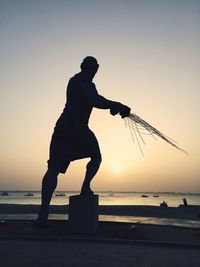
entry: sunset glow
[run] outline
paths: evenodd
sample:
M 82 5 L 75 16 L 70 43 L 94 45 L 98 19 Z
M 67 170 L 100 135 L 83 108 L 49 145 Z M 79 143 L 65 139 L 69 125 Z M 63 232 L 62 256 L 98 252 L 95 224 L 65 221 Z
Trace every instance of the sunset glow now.
M 200 192 L 200 178 L 200 144 L 199 140 L 200 130 L 199 118 L 200 108 L 199 72 L 200 68 L 199 48 L 200 44 L 200 1 L 111 1 L 80 1 L 34 1 L 12 0 L 0 2 L 0 19 L 1 47 L 0 51 L 1 119 L 0 190 L 40 189 L 41 181 L 47 166 L 49 144 L 55 123 L 65 105 L 65 90 L 69 78 L 80 71 L 80 64 L 83 58 L 88 55 L 95 56 L 101 66 L 94 80 L 99 93 L 109 99 L 119 101 L 131 107 L 134 112 L 168 136 L 176 140 L 181 147 L 188 151 L 190 156 L 186 156 L 160 139 L 156 141 L 150 136 L 144 136 L 145 144 L 142 144 L 143 158 L 136 141 L 133 142 L 130 131 L 120 117 L 110 115 L 108 110 L 94 109 L 90 121 L 90 127 L 98 137 L 103 159 L 101 167 L 92 184 L 93 190 L 128 191 L 175 191 Z M 60 176 L 57 190 L 79 190 L 85 173 L 85 167 L 89 159 L 72 162 L 66 174 Z

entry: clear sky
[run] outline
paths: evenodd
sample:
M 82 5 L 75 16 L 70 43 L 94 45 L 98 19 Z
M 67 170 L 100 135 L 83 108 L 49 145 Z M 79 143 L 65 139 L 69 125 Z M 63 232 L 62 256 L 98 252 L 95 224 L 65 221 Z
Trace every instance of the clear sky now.
M 0 117 L 1 124 L 0 139 L 0 190 L 39 190 L 48 158 L 49 144 L 54 125 L 64 107 L 66 86 L 69 78 L 79 72 L 82 59 L 89 54 L 98 58 L 100 67 L 94 81 L 100 94 L 110 99 L 119 101 L 130 106 L 134 112 L 168 136 L 176 140 L 181 147 L 188 151 L 188 157 L 161 140 L 156 141 L 149 136 L 145 137 L 146 145 L 143 145 L 144 158 L 142 157 L 137 144 L 132 142 L 131 135 L 121 118 L 110 116 L 109 111 L 94 109 L 89 126 L 95 133 L 100 143 L 103 160 L 101 167 L 92 184 L 93 190 L 142 191 L 157 191 L 200 192 L 200 123 L 199 119 L 200 111 L 200 1 L 190 0 L 145 0 L 53 0 L 0 0 Z M 71 164 L 66 174 L 59 176 L 58 190 L 79 190 L 84 177 L 85 168 L 88 158 Z

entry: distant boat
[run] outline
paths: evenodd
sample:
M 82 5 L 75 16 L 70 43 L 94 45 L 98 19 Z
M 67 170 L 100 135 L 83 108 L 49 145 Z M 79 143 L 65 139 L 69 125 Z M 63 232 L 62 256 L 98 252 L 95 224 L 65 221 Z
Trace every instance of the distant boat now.
M 159 195 L 153 195 L 153 197 L 159 197 Z
M 109 196 L 114 196 L 114 193 L 109 193 Z
M 146 198 L 150 196 L 146 195 L 141 195 L 141 197 L 142 197 Z
M 24 194 L 24 196 L 34 196 L 34 194 L 32 193 L 28 193 Z
M 56 193 L 55 196 L 65 196 L 65 194 L 63 193 Z
M 6 192 L 2 192 L 1 195 L 2 196 L 8 196 L 9 194 L 9 193 L 5 191 Z

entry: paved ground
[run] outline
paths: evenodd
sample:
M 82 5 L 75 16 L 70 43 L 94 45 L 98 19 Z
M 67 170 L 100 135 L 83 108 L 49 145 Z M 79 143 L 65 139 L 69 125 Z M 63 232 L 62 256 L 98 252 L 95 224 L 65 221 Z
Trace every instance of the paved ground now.
M 179 267 L 200 267 L 200 254 L 198 249 L 178 248 L 174 248 L 151 246 L 131 245 L 107 243 L 70 242 L 46 241 L 34 241 L 6 240 L 0 240 L 0 265 L 3 267 L 28 267 L 46 267 L 57 266 L 55 267 L 66 266 L 72 266 L 83 267 L 81 266 L 94 267 L 99 266 L 104 267 L 108 266 L 113 267 L 139 266 L 144 267 L 152 266 L 159 267 Z
M 127 223 L 100 222 L 98 226 L 97 232 L 93 234 L 78 234 L 76 230 L 74 234 L 72 228 L 71 230 L 69 223 L 65 221 L 49 221 L 48 227 L 44 228 L 35 228 L 33 221 L 27 220 L 7 220 L 9 221 L 0 222 L 0 238 L 19 239 L 24 240 L 31 237 L 39 240 L 50 237 L 55 239 L 58 241 L 61 239 L 71 238 L 76 239 L 84 238 L 89 239 L 111 239 L 115 240 L 118 239 L 122 240 L 135 241 L 140 240 L 150 242 L 157 242 L 187 244 L 197 245 L 200 249 L 200 229 L 196 228 L 191 228 L 168 226 L 156 225 L 152 225 L 140 223 L 139 224 Z
M 0 222 L 0 267 L 21 267 L 25 266 L 32 267 L 49 267 L 53 266 L 57 267 L 64 266 L 108 267 L 145 266 L 166 267 L 200 267 L 200 235 L 199 228 L 192 228 L 165 226 L 142 224 L 124 223 L 100 222 L 97 233 L 91 234 L 84 234 L 72 233 L 67 221 L 49 221 L 49 226 L 46 228 L 35 228 L 33 222 L 29 220 L 10 220 Z

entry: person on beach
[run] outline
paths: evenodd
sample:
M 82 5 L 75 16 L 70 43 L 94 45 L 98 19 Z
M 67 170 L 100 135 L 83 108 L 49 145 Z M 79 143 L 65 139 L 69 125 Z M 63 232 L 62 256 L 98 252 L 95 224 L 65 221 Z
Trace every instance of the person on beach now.
M 45 225 L 47 221 L 49 212 L 49 205 L 54 191 L 57 185 L 57 177 L 59 173 L 65 173 L 71 161 L 86 158 L 90 158 L 90 160 L 87 164 L 85 178 L 83 182 L 80 194 L 85 196 L 94 194 L 90 187 L 91 181 L 99 169 L 101 161 L 101 154 L 98 142 L 93 132 L 89 129 L 88 124 L 91 113 L 93 108 L 106 109 L 110 109 L 110 113 L 113 115 L 120 114 L 122 118 L 127 117 L 130 113 L 131 108 L 118 102 L 109 100 L 98 94 L 95 84 L 92 81 L 99 68 L 99 64 L 95 58 L 91 56 L 87 56 L 80 65 L 81 70 L 82 71 L 70 79 L 67 88 L 67 101 L 64 109 L 55 126 L 50 145 L 50 156 L 48 162 L 48 168 L 42 182 L 42 200 L 39 214 L 35 223 L 38 225 Z

